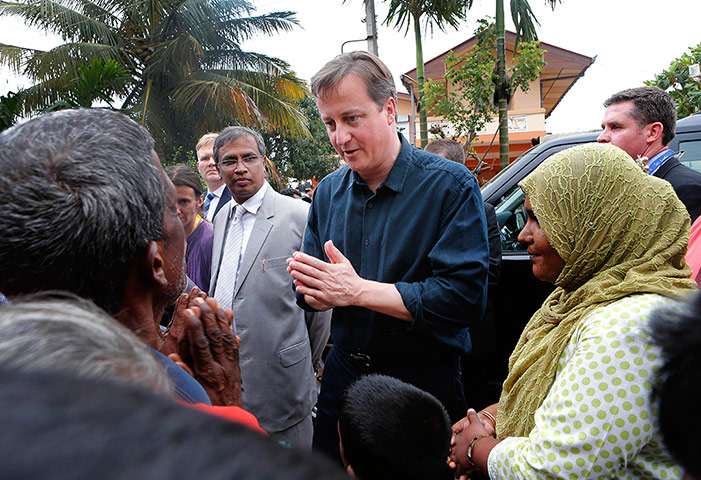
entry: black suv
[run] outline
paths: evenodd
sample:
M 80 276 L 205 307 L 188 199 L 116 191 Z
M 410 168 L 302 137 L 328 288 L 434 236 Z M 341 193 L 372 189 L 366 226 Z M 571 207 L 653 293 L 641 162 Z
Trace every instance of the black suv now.
M 483 199 L 495 207 L 497 219 L 501 230 L 502 264 L 500 284 L 492 296 L 494 307 L 494 326 L 498 340 L 493 347 L 500 351 L 494 353 L 504 363 L 498 368 L 505 377 L 506 371 L 506 362 L 518 339 L 523 328 L 532 315 L 537 310 L 554 287 L 550 284 L 538 280 L 533 276 L 531 264 L 524 245 L 518 242 L 517 238 L 527 219 L 523 209 L 524 195 L 517 184 L 548 157 L 560 151 L 577 145 L 596 141 L 599 133 L 590 133 L 558 138 L 546 142 L 527 151 L 481 188 Z M 670 144 L 670 148 L 676 151 L 684 151 L 681 162 L 696 170 L 701 171 L 701 111 L 677 122 L 676 136 Z

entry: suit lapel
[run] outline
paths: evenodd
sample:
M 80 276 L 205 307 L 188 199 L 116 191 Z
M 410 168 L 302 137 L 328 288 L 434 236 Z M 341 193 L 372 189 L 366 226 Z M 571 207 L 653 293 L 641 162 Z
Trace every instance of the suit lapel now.
M 214 219 L 219 211 L 226 206 L 230 204 L 231 194 L 227 186 L 225 186 L 221 196 L 217 205 L 212 219 Z
M 230 217 L 232 202 L 228 202 L 223 207 L 224 212 L 215 219 L 214 226 L 213 248 L 212 257 L 212 275 L 210 281 L 210 296 L 213 295 L 215 287 L 222 256 L 222 251 L 228 223 L 230 221 Z
M 254 262 L 263 246 L 268 235 L 274 224 L 269 219 L 273 217 L 275 212 L 275 196 L 277 194 L 269 185 L 262 203 L 256 215 L 256 219 L 251 232 L 242 260 L 239 272 L 237 285 L 234 295 L 236 295 L 245 281 L 252 267 Z

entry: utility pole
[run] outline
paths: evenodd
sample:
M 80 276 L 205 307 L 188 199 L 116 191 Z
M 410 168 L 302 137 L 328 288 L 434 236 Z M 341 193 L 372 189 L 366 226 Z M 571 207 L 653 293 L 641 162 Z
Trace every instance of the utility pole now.
M 374 0 L 366 0 L 365 4 L 366 10 L 366 16 L 365 20 L 366 26 L 368 47 L 368 51 L 376 56 L 379 56 L 378 50 L 376 18 Z

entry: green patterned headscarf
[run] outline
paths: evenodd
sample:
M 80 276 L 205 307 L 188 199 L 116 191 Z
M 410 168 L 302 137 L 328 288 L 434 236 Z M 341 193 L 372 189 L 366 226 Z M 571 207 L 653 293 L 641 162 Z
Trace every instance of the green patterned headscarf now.
M 696 283 L 689 278 L 691 271 L 684 259 L 689 240 L 690 218 L 668 182 L 645 174 L 623 150 L 607 144 L 587 144 L 563 151 L 549 158 L 519 184 L 529 198 L 534 213 L 552 246 L 566 264 L 555 282 L 556 288 L 527 324 L 509 360 L 509 372 L 503 387 L 498 409 L 498 437 L 527 436 L 534 426 L 534 412 L 542 403 L 554 379 L 558 361 L 578 323 L 592 310 L 633 294 L 655 293 L 671 297 L 682 297 L 696 289 Z

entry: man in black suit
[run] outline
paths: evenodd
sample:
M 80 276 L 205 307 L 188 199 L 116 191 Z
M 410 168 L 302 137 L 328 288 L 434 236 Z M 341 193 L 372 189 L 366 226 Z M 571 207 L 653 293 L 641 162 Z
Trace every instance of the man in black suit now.
M 667 147 L 675 135 L 676 121 L 676 108 L 670 96 L 660 88 L 647 86 L 624 90 L 615 94 L 604 102 L 606 110 L 602 124 L 603 131 L 598 138 L 599 143 L 610 143 L 624 150 L 634 159 L 644 161 L 647 173 L 666 180 L 672 185 L 679 198 L 685 205 L 693 222 L 701 213 L 701 174 L 680 163 L 681 153 L 672 151 Z
M 204 195 L 204 218 L 212 223 L 215 216 L 231 199 L 231 195 L 229 190 L 225 184 L 217 168 L 213 153 L 214 143 L 219 133 L 208 133 L 200 138 L 196 146 L 197 164 L 198 171 L 204 180 L 207 186 L 207 190 Z

